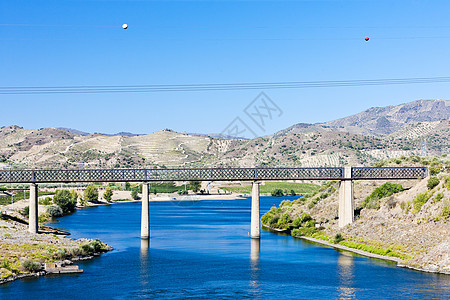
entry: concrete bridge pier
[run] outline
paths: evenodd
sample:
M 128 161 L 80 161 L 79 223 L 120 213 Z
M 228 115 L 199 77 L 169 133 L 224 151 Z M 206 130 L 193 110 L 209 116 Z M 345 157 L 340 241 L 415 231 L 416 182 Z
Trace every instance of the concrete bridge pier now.
M 350 224 L 354 221 L 354 203 L 353 184 L 351 171 L 351 167 L 344 167 L 344 180 L 340 180 L 339 199 L 339 210 L 338 214 L 339 220 L 339 227 L 343 227 Z
M 149 239 L 150 235 L 149 220 L 149 187 L 147 182 L 142 183 L 142 199 L 141 220 L 141 239 Z
M 260 182 L 253 181 L 252 186 L 252 195 L 251 216 L 251 238 L 258 239 L 260 238 L 260 208 L 259 187 Z
M 32 233 L 38 233 L 38 188 L 37 184 L 33 183 L 30 184 L 29 206 L 29 232 Z

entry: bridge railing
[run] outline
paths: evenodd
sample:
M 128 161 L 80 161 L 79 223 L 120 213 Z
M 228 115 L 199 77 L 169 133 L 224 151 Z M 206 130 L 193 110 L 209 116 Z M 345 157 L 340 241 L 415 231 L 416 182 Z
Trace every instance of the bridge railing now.
M 364 167 L 352 167 L 352 179 L 358 180 L 371 179 L 412 179 L 423 178 L 427 177 L 427 167 Z
M 233 181 L 256 180 L 340 180 L 344 178 L 344 168 L 205 168 L 203 169 L 95 169 L 73 170 L 0 170 L 0 183 L 47 183 L 70 182 L 101 182 L 152 181 L 186 181 L 190 180 L 211 181 Z M 383 168 L 353 167 L 351 179 L 359 180 L 368 179 L 405 179 L 424 178 L 427 174 L 427 169 L 423 167 L 405 167 Z

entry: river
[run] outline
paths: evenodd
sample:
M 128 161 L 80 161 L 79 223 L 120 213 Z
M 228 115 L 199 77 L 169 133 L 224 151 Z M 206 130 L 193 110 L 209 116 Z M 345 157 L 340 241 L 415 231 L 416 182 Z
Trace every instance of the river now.
M 116 249 L 93 260 L 78 263 L 85 273 L 75 275 L 51 276 L 21 280 L 0 286 L 0 299 L 110 299 L 155 298 L 173 299 L 184 298 L 207 299 L 215 298 L 298 299 L 396 299 L 400 298 L 433 299 L 446 299 L 450 294 L 450 276 L 419 272 L 396 267 L 394 263 L 364 257 L 262 230 L 260 242 L 249 238 L 251 198 L 234 200 L 186 201 L 150 202 L 151 240 L 143 243 L 140 238 L 140 203 L 125 203 L 81 209 L 72 215 L 61 218 L 55 227 L 70 231 L 72 238 L 98 238 Z M 261 197 L 261 213 L 266 212 L 273 204 L 278 205 L 282 198 Z

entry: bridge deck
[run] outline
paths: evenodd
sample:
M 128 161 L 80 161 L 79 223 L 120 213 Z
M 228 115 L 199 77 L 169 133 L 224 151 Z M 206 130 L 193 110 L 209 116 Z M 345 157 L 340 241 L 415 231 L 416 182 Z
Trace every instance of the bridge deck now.
M 62 182 L 66 183 L 73 182 L 131 182 L 154 181 L 188 181 L 192 180 L 207 181 L 229 181 L 278 180 L 345 180 L 344 175 L 344 168 L 205 168 L 203 169 L 94 169 L 72 170 L 0 170 L 0 183 L 57 183 Z M 351 167 L 351 180 L 414 179 L 427 177 L 427 168 L 423 167 L 390 167 L 380 168 L 358 167 Z

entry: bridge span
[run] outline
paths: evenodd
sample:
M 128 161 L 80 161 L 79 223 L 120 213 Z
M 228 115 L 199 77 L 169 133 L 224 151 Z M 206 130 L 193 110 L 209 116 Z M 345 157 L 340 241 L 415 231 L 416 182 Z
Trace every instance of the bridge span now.
M 38 234 L 38 183 L 99 182 L 143 182 L 141 226 L 141 239 L 149 239 L 149 194 L 148 183 L 158 181 L 252 181 L 251 234 L 251 238 L 260 238 L 259 185 L 261 181 L 306 180 L 340 180 L 339 197 L 339 226 L 342 227 L 353 222 L 354 214 L 353 180 L 382 180 L 415 179 L 428 177 L 427 167 L 356 167 L 326 168 L 214 168 L 192 169 L 88 169 L 74 170 L 70 169 L 64 170 L 0 170 L 0 183 L 30 183 L 29 212 L 29 232 Z

